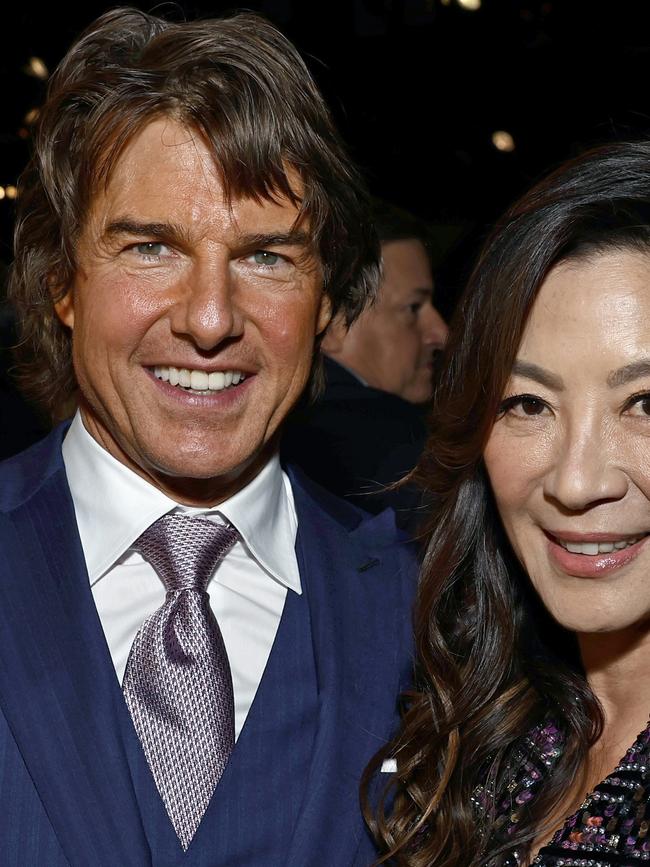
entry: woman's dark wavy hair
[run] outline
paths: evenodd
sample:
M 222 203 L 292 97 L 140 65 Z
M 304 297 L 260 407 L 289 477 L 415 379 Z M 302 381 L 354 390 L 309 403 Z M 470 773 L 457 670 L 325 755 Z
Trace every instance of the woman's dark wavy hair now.
M 543 827 L 552 809 L 583 769 L 587 750 L 600 734 L 603 714 L 583 675 L 573 637 L 552 621 L 534 595 L 504 536 L 481 458 L 498 412 L 525 326 L 542 281 L 557 262 L 614 248 L 650 251 L 650 144 L 629 142 L 596 149 L 564 165 L 526 195 L 508 211 L 485 244 L 452 323 L 445 364 L 432 413 L 430 438 L 415 476 L 434 499 L 415 620 L 419 667 L 415 690 L 404 698 L 403 729 L 367 768 L 363 789 L 367 818 L 384 854 L 381 863 L 418 867 L 460 867 L 503 864 L 504 847 L 491 832 L 489 807 L 483 820 L 473 810 L 471 795 L 489 767 L 491 778 L 503 783 L 516 742 L 549 713 L 563 733 L 566 748 L 552 775 L 545 779 L 529 810 L 519 810 L 518 830 L 506 846 L 526 848 Z M 382 760 L 394 756 L 399 770 L 376 804 L 370 805 L 371 782 Z
M 268 199 L 284 196 L 301 208 L 299 220 L 308 219 L 313 245 L 323 271 L 324 286 L 335 311 L 342 310 L 350 323 L 374 293 L 379 271 L 379 245 L 369 216 L 367 193 L 334 128 L 327 108 L 301 57 L 288 40 L 263 18 L 248 12 L 221 19 L 174 23 L 126 7 L 106 13 L 87 29 L 69 51 L 51 79 L 35 139 L 34 154 L 20 182 L 13 271 L 9 291 L 21 322 L 25 388 L 50 410 L 64 402 L 76 388 L 71 360 L 70 334 L 55 317 L 52 303 L 66 294 L 76 271 L 76 243 L 95 194 L 107 182 L 124 148 L 147 123 L 160 116 L 169 116 L 198 131 L 213 151 L 228 195 Z M 291 185 L 286 170 L 296 171 L 304 187 L 299 199 Z

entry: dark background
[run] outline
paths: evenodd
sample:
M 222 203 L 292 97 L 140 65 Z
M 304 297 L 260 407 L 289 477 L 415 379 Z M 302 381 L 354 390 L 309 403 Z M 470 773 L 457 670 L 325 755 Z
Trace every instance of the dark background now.
M 327 97 L 344 136 L 365 173 L 373 192 L 409 209 L 435 225 L 438 262 L 445 262 L 438 275 L 439 303 L 447 312 L 472 258 L 477 241 L 507 204 L 548 168 L 591 145 L 612 139 L 645 136 L 650 126 L 648 3 L 643 0 L 618 0 L 608 3 L 583 0 L 484 0 L 474 12 L 459 5 L 464 0 L 350 0 L 344 3 L 297 0 L 262 0 L 245 6 L 262 12 L 290 36 L 302 52 Z M 4 110 L 0 116 L 0 185 L 14 184 L 30 150 L 30 124 L 24 119 L 43 99 L 46 83 L 24 72 L 30 57 L 40 57 L 51 71 L 79 31 L 113 4 L 87 2 L 82 11 L 68 11 L 61 4 L 37 5 L 29 3 L 4 11 L 0 71 Z M 214 15 L 234 9 L 233 4 L 216 3 L 134 4 L 141 8 L 177 18 Z M 10 262 L 13 201 L 0 199 L 0 260 Z M 508 130 L 517 145 L 512 152 L 498 152 L 490 138 L 495 130 Z

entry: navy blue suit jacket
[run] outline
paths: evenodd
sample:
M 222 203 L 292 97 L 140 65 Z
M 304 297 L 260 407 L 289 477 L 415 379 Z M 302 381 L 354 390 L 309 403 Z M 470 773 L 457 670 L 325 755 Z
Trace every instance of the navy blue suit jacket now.
M 0 465 L 0 866 L 5 867 L 144 867 L 155 864 L 144 833 L 121 732 L 130 721 L 92 597 L 61 455 L 61 429 L 36 446 Z M 396 699 L 411 677 L 411 608 L 415 570 L 412 552 L 396 536 L 391 513 L 369 518 L 298 476 L 291 474 L 299 524 L 297 551 L 302 580 L 307 583 L 319 693 L 319 722 L 310 768 L 306 768 L 307 793 L 291 843 L 286 867 L 369 865 L 373 852 L 358 806 L 358 783 L 365 764 L 397 727 Z

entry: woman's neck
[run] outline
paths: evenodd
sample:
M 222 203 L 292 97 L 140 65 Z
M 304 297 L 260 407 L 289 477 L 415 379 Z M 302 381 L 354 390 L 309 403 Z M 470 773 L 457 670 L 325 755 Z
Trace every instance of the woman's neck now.
M 644 625 L 613 633 L 599 633 L 579 634 L 578 639 L 582 661 L 589 685 L 602 705 L 605 722 L 603 737 L 609 740 L 615 732 L 622 736 L 624 732 L 635 728 L 632 738 L 646 726 L 650 712 L 650 627 Z
M 650 712 L 650 630 L 638 628 L 618 633 L 579 634 L 578 640 L 585 673 L 590 686 L 603 708 L 604 724 L 600 738 L 590 749 L 587 759 L 584 778 L 576 781 L 548 819 L 548 826 L 556 830 L 579 807 L 585 796 L 612 771 L 647 723 Z M 542 846 L 550 840 L 552 834 L 547 831 L 539 834 L 530 849 L 529 865 Z

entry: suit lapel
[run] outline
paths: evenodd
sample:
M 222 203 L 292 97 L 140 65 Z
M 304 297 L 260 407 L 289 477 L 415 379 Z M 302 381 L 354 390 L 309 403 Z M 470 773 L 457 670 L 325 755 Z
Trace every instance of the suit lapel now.
M 353 837 L 362 834 L 358 789 L 364 766 L 390 735 L 397 722 L 396 706 L 400 685 L 400 664 L 408 653 L 404 637 L 410 633 L 410 615 L 402 595 L 405 585 L 396 573 L 401 568 L 393 546 L 382 550 L 380 539 L 396 540 L 392 513 L 384 513 L 351 528 L 328 514 L 294 474 L 292 478 L 299 523 L 297 551 L 301 575 L 310 610 L 321 712 L 305 800 L 287 864 L 303 867 L 318 863 L 323 852 L 328 852 L 332 863 L 351 863 L 355 849 Z
M 124 704 L 91 594 L 65 475 L 57 450 L 58 470 L 49 474 L 31 495 L 0 515 L 0 705 L 61 846 L 71 865 L 142 866 L 151 863 L 120 734 Z

